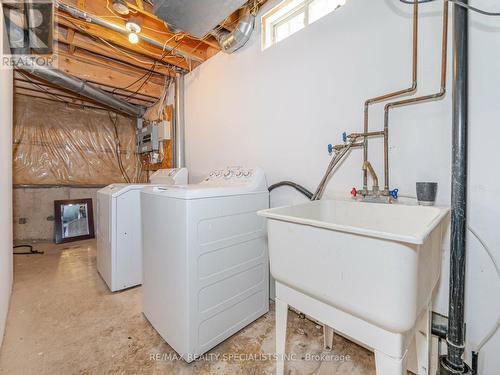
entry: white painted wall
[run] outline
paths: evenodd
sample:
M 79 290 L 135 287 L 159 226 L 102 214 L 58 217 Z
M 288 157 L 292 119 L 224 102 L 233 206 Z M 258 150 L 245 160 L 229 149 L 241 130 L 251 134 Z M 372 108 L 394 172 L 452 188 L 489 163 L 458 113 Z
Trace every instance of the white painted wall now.
M 12 261 L 12 102 L 13 94 L 12 71 L 0 68 L 0 346 L 2 342 L 12 286 L 12 273 L 13 268 Z M 2 9 L 0 5 L 0 38 L 3 38 L 4 32 L 4 25 Z M 5 43 L 5 40 L 0 40 L 0 57 L 3 50 L 1 42 Z
M 285 179 L 293 180 L 314 190 L 329 160 L 327 143 L 340 143 L 341 132 L 362 131 L 363 105 L 366 98 L 409 86 L 410 81 L 411 25 L 411 6 L 402 5 L 396 0 L 349 0 L 347 5 L 271 48 L 261 52 L 259 25 L 247 46 L 234 55 L 219 54 L 191 73 L 186 80 L 186 143 L 187 163 L 193 181 L 198 181 L 209 169 L 229 165 L 257 165 L 265 168 L 270 184 Z M 500 137 L 500 93 L 500 71 L 497 63 L 500 56 L 500 20 L 471 15 L 470 128 L 469 221 L 500 260 L 500 233 L 498 227 L 500 208 L 500 175 L 496 166 L 496 142 Z M 451 94 L 444 101 L 395 110 L 392 116 L 390 147 L 392 187 L 398 187 L 403 193 L 414 195 L 415 181 L 430 180 L 439 182 L 438 202 L 450 203 L 451 147 Z M 493 267 L 477 241 L 469 237 L 467 296 L 468 343 L 467 356 L 494 323 L 500 310 L 500 284 Z M 419 94 L 435 92 L 439 86 L 441 15 L 441 1 L 422 6 L 419 67 Z M 346 192 L 361 184 L 361 150 L 355 150 L 335 175 L 329 186 L 328 194 L 338 191 Z M 500 333 L 483 350 L 480 360 L 481 374 L 492 375 L 500 369 Z M 446 245 L 441 285 L 435 302 L 437 311 L 447 314 L 448 276 L 448 245 Z M 272 206 L 302 201 L 302 197 L 286 188 L 272 193 Z M 382 178 L 381 141 L 372 141 L 370 159 Z M 382 129 L 382 106 L 378 105 L 372 112 L 371 129 Z M 493 9 L 499 9 L 497 0 L 475 0 L 473 5 Z M 277 4 L 277 0 L 269 2 L 264 11 Z

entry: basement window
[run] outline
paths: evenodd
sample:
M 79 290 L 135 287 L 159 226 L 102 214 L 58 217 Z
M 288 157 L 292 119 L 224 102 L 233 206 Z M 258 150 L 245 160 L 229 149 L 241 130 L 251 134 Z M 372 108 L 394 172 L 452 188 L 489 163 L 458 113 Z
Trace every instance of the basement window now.
M 296 32 L 342 6 L 346 3 L 346 0 L 285 0 L 265 14 L 262 18 L 262 47 L 265 49 L 285 39 Z

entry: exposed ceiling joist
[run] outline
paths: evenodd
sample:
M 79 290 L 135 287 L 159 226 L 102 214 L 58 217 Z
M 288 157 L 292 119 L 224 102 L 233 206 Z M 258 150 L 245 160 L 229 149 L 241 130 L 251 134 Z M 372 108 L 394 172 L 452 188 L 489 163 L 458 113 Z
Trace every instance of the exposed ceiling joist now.
M 144 16 L 141 14 L 135 14 L 133 20 L 141 26 L 141 30 L 140 35 L 142 39 L 138 44 L 143 45 L 152 45 L 161 51 L 159 55 L 163 55 L 163 50 L 175 49 L 176 53 L 180 54 L 186 58 L 198 62 L 203 62 L 206 58 L 206 44 L 202 43 L 195 39 L 190 38 L 185 34 L 180 35 L 170 32 L 163 22 L 160 20 Z M 127 34 L 125 24 L 131 18 L 120 16 L 110 11 L 108 7 L 103 7 L 102 2 L 90 1 L 86 3 L 85 9 L 78 8 L 87 14 L 80 17 L 71 16 L 67 11 L 71 8 L 76 8 L 74 3 L 70 0 L 58 0 L 64 11 L 57 10 L 57 19 L 65 17 L 77 18 L 90 18 L 94 17 L 104 24 L 111 26 L 106 28 L 96 24 L 83 21 L 83 25 L 90 25 L 119 34 Z M 176 39 L 182 35 L 182 40 Z M 70 8 L 65 8 L 67 4 Z
M 143 43 L 139 43 L 135 45 L 131 44 L 126 36 L 100 27 L 93 24 L 84 23 L 72 18 L 64 16 L 62 17 L 58 17 L 58 24 L 91 36 L 110 48 L 114 48 L 118 59 L 122 55 L 127 56 L 127 51 L 129 50 L 138 54 L 143 55 L 156 60 L 160 60 L 169 63 L 182 69 L 189 70 L 190 65 L 183 57 L 174 57 L 167 54 L 159 48 L 148 45 Z
M 59 51 L 58 68 L 59 69 L 80 79 L 93 83 L 103 84 L 118 88 L 123 88 L 129 86 L 138 78 L 146 73 L 144 70 L 138 71 L 117 63 L 92 61 L 92 58 L 85 56 L 80 56 L 78 51 L 71 55 Z M 137 86 L 142 85 L 140 92 L 147 95 L 158 97 L 162 94 L 164 79 L 154 77 L 150 77 L 144 82 L 139 82 Z M 137 88 L 132 86 L 131 89 Z
M 108 45 L 97 42 L 90 37 L 77 32 L 72 35 L 71 40 L 66 34 L 74 30 L 70 29 L 66 29 L 59 27 L 57 27 L 55 35 L 57 42 L 67 46 L 68 50 L 73 52 L 77 49 L 85 51 L 101 57 L 106 60 L 109 59 L 116 61 L 120 61 L 134 67 L 145 69 L 151 69 L 156 60 L 153 59 L 147 56 L 141 55 L 131 51 L 127 51 L 127 53 L 118 55 L 116 50 Z M 173 75 L 171 68 L 167 65 L 157 63 L 154 67 L 154 71 L 164 75 Z
M 113 12 L 111 8 L 111 0 L 56 0 L 61 3 L 93 15 L 114 25 L 111 29 L 60 10 L 56 12 L 56 28 L 54 35 L 57 42 L 58 68 L 65 72 L 78 78 L 89 82 L 110 93 L 133 104 L 148 106 L 155 102 L 162 95 L 165 76 L 175 75 L 177 67 L 188 72 L 221 50 L 216 39 L 210 35 L 200 39 L 181 33 L 173 33 L 165 23 L 153 14 L 151 5 L 147 2 L 132 0 L 125 1 L 131 13 L 125 17 Z M 16 92 L 20 94 L 54 99 L 55 94 L 73 104 L 82 105 L 86 103 L 98 107 L 98 103 L 92 103 L 87 99 L 59 89 L 46 82 L 37 82 L 38 86 L 33 85 L 16 73 Z M 130 17 L 141 24 L 141 35 L 155 42 L 153 44 L 142 41 L 131 45 L 126 34 L 120 31 Z M 239 13 L 235 12 L 227 17 L 218 28 L 233 31 L 239 20 Z M 260 0 L 261 5 L 267 0 Z
M 71 96 L 75 96 L 75 94 L 67 90 L 54 86 L 48 82 L 39 79 L 24 72 L 15 71 L 14 78 L 15 76 L 15 87 L 25 87 L 29 86 L 32 90 L 37 90 L 40 92 L 44 93 L 48 90 L 57 93 L 64 93 Z M 131 103 L 145 106 L 153 104 L 157 101 L 156 97 L 149 96 L 131 91 L 118 89 L 101 84 L 99 85 L 95 85 L 102 90 L 122 98 L 123 99 L 127 98 Z

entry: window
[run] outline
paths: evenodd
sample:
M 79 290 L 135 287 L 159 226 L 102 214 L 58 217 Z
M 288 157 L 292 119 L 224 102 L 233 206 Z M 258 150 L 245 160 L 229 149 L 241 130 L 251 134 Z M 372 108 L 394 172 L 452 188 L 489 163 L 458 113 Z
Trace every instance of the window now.
M 338 8 L 345 4 L 346 0 L 285 0 L 262 17 L 262 21 L 263 29 L 262 34 L 263 38 L 262 43 L 264 49 L 272 45 L 277 43 Z

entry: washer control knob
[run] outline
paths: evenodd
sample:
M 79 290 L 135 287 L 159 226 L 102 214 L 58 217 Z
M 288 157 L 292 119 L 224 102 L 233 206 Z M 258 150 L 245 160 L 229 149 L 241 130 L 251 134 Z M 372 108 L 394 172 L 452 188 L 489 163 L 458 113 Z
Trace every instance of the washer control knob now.
M 247 170 L 243 172 L 243 176 L 245 177 L 249 177 L 250 175 L 250 171 Z
M 226 170 L 224 173 L 224 177 L 226 178 L 230 178 L 232 174 L 232 171 L 230 170 Z
M 241 170 L 238 170 L 235 175 L 237 177 L 242 177 L 243 173 Z

